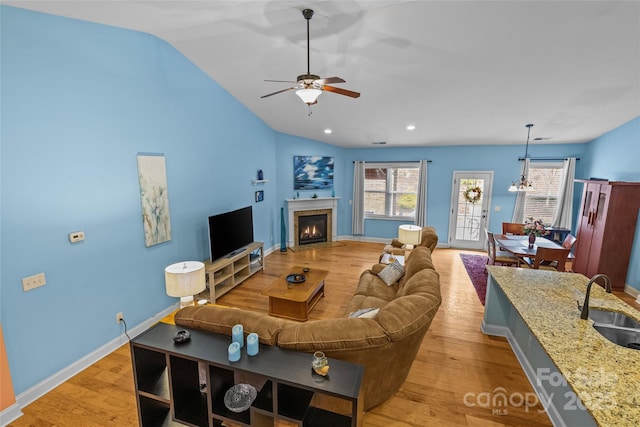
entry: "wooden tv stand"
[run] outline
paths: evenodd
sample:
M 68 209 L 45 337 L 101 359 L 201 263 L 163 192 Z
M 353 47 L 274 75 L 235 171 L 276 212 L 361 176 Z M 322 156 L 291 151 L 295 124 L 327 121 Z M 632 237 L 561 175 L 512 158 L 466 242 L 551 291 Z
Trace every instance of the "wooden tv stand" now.
M 205 265 L 205 269 L 209 289 L 204 291 L 196 296 L 196 300 L 205 299 L 210 303 L 215 303 L 217 299 L 254 274 L 264 269 L 264 257 L 263 242 L 254 242 L 245 246 L 228 257 L 218 259 L 212 263 L 208 260 L 204 261 Z
M 181 344 L 174 344 L 173 335 L 184 327 L 159 322 L 130 342 L 139 420 L 139 425 L 143 427 L 155 426 L 172 427 L 182 426 L 217 427 L 228 425 L 243 427 L 253 426 L 264 427 L 284 424 L 299 427 L 357 427 L 362 425 L 363 405 L 362 378 L 365 368 L 361 365 L 329 358 L 330 371 L 328 377 L 320 377 L 311 370 L 312 355 L 261 344 L 258 355 L 249 357 L 244 346 L 239 362 L 229 362 L 227 350 L 231 337 L 190 328 L 191 341 Z M 224 403 L 225 392 L 238 383 L 250 384 L 259 392 L 251 407 L 240 413 L 230 411 Z

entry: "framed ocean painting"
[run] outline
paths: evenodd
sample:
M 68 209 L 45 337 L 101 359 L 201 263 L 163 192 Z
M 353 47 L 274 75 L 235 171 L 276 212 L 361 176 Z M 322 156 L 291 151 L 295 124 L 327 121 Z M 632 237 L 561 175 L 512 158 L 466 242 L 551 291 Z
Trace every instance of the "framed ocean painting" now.
M 334 170 L 334 161 L 333 157 L 312 156 L 294 156 L 294 190 L 305 190 L 328 189 L 333 188 Z

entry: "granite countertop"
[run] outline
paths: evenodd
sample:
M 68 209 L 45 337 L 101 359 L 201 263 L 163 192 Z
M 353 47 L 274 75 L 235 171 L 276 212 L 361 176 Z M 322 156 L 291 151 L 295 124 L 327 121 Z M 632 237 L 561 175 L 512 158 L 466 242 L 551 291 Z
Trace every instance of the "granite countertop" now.
M 593 320 L 581 320 L 576 301 L 582 304 L 589 279 L 580 274 L 555 272 L 507 267 L 488 266 L 488 270 L 556 366 L 596 421 L 600 426 L 626 425 L 631 426 L 640 425 L 640 350 L 628 349 L 610 342 L 593 328 Z M 594 283 L 590 297 L 590 308 L 600 308 L 622 312 L 640 321 L 640 312 Z

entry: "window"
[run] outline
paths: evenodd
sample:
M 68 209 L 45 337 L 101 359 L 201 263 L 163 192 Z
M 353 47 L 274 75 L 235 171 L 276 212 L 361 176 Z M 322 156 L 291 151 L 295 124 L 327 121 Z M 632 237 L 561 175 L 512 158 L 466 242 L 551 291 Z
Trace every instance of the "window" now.
M 530 217 L 539 218 L 547 225 L 551 225 L 557 204 L 563 173 L 563 163 L 557 163 L 530 163 L 529 170 L 528 178 L 533 182 L 533 190 L 525 193 L 525 197 L 523 217 L 523 221 Z
M 366 218 L 390 218 L 413 219 L 415 215 L 419 174 L 419 162 L 408 162 L 406 163 L 366 163 L 365 168 L 364 193 L 364 209 Z

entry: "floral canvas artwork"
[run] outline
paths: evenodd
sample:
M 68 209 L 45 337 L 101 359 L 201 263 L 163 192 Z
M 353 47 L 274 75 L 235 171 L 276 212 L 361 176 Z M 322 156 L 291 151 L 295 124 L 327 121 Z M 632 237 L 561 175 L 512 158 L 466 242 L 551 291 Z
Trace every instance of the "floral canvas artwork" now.
M 294 190 L 301 190 L 329 189 L 333 188 L 334 164 L 334 160 L 332 157 L 310 156 L 294 156 Z
M 171 240 L 171 231 L 166 174 L 165 157 L 162 155 L 138 155 L 137 157 L 140 191 L 142 210 L 142 217 L 145 242 L 146 247 L 153 246 Z

